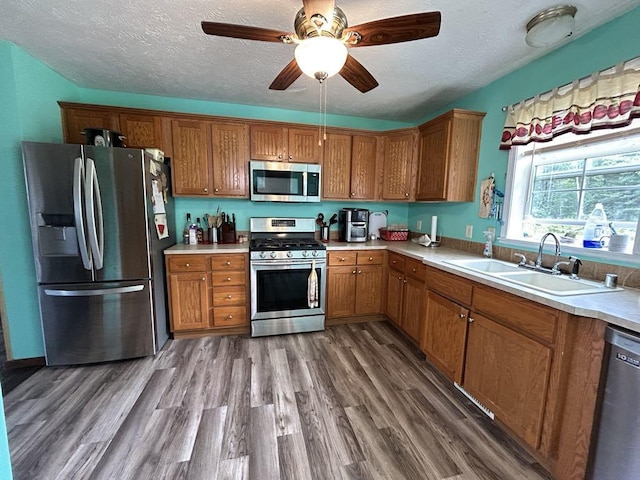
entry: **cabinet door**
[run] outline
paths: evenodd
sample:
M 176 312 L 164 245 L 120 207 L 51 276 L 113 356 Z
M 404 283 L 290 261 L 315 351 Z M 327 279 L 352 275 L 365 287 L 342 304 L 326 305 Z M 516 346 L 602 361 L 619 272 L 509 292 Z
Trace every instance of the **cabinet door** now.
M 401 327 L 410 337 L 419 342 L 420 341 L 424 320 L 424 304 L 425 300 L 424 289 L 424 283 L 405 275 L 403 298 L 403 309 Z
M 491 320 L 479 314 L 473 313 L 473 322 L 469 324 L 466 360 L 463 387 L 495 413 L 497 418 L 534 448 L 538 449 L 550 374 L 551 350 L 547 347 Z
M 318 129 L 314 128 L 288 128 L 288 161 L 292 162 L 320 164 L 323 150 L 322 142 L 320 140 L 320 133 Z
M 378 174 L 376 166 L 377 144 L 377 139 L 374 137 L 360 136 L 353 136 L 352 143 L 351 168 L 351 189 L 349 197 L 353 199 L 368 200 L 376 200 L 376 187 L 378 179 Z
M 388 271 L 387 292 L 386 315 L 390 320 L 399 325 L 401 317 L 402 311 L 403 278 L 403 274 L 395 270 L 391 269 Z
M 426 320 L 421 343 L 421 348 L 429 359 L 433 363 L 450 379 L 461 385 L 464 362 L 464 356 L 467 334 L 468 309 L 460 306 L 453 302 L 433 292 L 429 292 L 427 297 Z
M 193 273 L 169 274 L 171 309 L 171 330 L 175 332 L 189 330 L 205 329 L 209 327 L 208 282 L 206 273 Z
M 411 196 L 412 174 L 414 165 L 415 147 L 415 136 L 412 132 L 408 134 L 395 134 L 387 136 L 385 143 L 384 163 L 383 186 L 383 199 L 390 200 L 409 200 Z
M 82 133 L 85 128 L 92 128 L 111 129 L 119 132 L 118 114 L 105 110 L 92 110 L 89 108 L 72 108 L 62 107 L 63 113 L 63 135 L 65 143 L 82 144 L 86 144 L 86 138 Z
M 286 159 L 285 130 L 282 126 L 256 125 L 251 125 L 250 130 L 250 156 L 252 160 L 275 161 L 283 161 Z
M 210 155 L 208 136 L 209 126 L 207 122 L 184 120 L 173 120 L 172 125 L 173 147 L 173 165 L 172 169 L 173 185 L 173 192 L 177 195 L 189 195 L 208 196 L 210 191 L 209 154 Z
M 211 126 L 212 158 L 212 172 L 213 194 L 221 196 L 248 197 L 247 161 L 248 157 L 248 126 L 243 124 L 223 123 L 215 123 Z
M 131 148 L 158 148 L 163 149 L 162 126 L 162 119 L 153 115 L 131 114 L 119 114 L 120 132 L 126 137 L 124 143 Z
M 442 118 L 421 129 L 420 138 L 419 171 L 418 180 L 416 190 L 416 200 L 445 200 L 447 197 L 447 182 L 448 148 L 450 120 L 446 118 Z
M 355 315 L 373 315 L 381 313 L 382 301 L 383 267 L 379 266 L 369 265 L 363 266 L 357 265 L 357 276 L 355 310 Z
M 322 195 L 323 199 L 349 199 L 350 191 L 351 159 L 352 139 L 351 135 L 335 134 L 328 134 L 325 146 L 322 174 L 322 180 L 323 184 Z
M 327 282 L 327 315 L 329 318 L 342 317 L 353 315 L 354 311 L 357 273 L 356 266 L 345 266 L 343 267 L 332 267 L 328 269 Z

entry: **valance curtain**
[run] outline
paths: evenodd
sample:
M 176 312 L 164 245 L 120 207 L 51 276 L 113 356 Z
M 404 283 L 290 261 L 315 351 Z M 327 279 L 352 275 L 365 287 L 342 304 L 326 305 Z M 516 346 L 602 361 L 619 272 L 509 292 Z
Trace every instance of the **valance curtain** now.
M 597 128 L 613 128 L 628 125 L 633 116 L 640 116 L 640 56 L 626 62 L 542 94 L 507 107 L 506 119 L 500 146 L 501 149 L 508 149 L 512 146 L 547 141 L 563 133 L 570 131 L 576 133 L 585 133 Z

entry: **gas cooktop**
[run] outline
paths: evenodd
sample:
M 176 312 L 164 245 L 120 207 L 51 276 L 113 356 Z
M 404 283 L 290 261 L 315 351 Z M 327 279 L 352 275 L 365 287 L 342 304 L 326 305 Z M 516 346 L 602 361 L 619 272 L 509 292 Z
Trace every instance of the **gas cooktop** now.
M 250 241 L 249 250 L 254 251 L 293 250 L 291 251 L 302 250 L 323 250 L 327 247 L 322 243 L 312 238 L 286 238 L 270 237 L 268 238 L 255 238 Z

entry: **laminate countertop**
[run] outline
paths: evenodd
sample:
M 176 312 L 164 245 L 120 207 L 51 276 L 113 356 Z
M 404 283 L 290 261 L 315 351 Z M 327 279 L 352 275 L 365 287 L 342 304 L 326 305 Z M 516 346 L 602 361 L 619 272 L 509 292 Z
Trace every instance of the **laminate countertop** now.
M 626 287 L 619 291 L 606 291 L 598 293 L 567 296 L 557 296 L 508 282 L 492 276 L 471 271 L 445 262 L 458 259 L 483 258 L 463 251 L 442 247 L 430 248 L 409 241 L 403 242 L 390 242 L 378 240 L 354 243 L 331 241 L 327 244 L 327 251 L 386 249 L 421 261 L 425 264 L 491 287 L 501 290 L 574 315 L 601 319 L 610 324 L 618 326 L 640 333 L 640 290 Z M 248 253 L 248 243 L 237 244 L 191 245 L 178 244 L 166 250 L 164 255 L 187 254 Z

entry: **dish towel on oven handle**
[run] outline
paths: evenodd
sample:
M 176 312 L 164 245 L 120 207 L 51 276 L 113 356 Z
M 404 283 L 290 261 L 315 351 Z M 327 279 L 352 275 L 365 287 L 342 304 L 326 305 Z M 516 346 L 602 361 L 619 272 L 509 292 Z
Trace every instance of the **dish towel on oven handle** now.
M 308 304 L 309 308 L 318 307 L 319 303 L 318 298 L 318 279 L 315 267 L 315 260 L 312 261 L 311 271 L 308 278 L 308 290 L 307 294 Z

